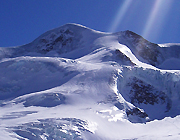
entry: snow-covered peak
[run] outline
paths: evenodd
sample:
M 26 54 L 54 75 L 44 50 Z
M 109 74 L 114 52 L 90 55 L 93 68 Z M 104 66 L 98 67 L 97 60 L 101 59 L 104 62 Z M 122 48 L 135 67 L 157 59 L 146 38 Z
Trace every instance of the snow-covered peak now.
M 62 55 L 64 56 L 62 57 L 72 58 L 76 58 L 81 57 L 81 56 L 86 54 L 77 55 L 77 53 L 73 54 L 66 54 L 78 49 L 80 50 L 86 47 L 85 49 L 87 50 L 91 49 L 94 40 L 106 34 L 107 35 L 108 33 L 99 32 L 81 25 L 69 23 L 57 28 L 48 31 L 41 35 L 36 39 L 32 42 L 26 45 L 11 48 L 1 48 L 0 51 L 0 58 L 9 57 L 17 57 L 22 55 L 29 56 L 51 56 L 56 57 Z

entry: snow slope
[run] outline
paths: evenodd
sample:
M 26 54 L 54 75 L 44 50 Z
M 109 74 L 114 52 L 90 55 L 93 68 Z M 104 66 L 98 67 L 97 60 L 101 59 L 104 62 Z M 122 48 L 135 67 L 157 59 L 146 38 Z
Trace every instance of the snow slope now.
M 180 44 L 154 44 L 144 39 L 140 36 L 130 31 L 125 31 L 111 34 L 97 31 L 88 28 L 77 24 L 67 24 L 49 31 L 43 34 L 32 42 L 28 44 L 21 46 L 5 48 L 0 48 L 0 131 L 0 139 L 5 140 L 17 139 L 22 140 L 26 139 L 33 140 L 56 140 L 63 139 L 90 140 L 94 139 L 101 140 L 132 139 L 180 139 L 180 112 L 180 71 L 179 67 L 180 57 Z

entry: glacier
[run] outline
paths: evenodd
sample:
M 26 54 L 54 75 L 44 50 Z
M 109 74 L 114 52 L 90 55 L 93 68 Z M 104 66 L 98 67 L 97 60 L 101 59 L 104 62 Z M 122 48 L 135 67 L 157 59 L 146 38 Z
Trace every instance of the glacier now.
M 0 139 L 5 140 L 59 140 L 64 139 L 69 140 L 73 139 L 78 140 L 89 140 L 93 139 L 100 140 L 127 140 L 172 139 L 180 139 L 180 133 L 180 58 L 180 44 L 176 43 L 162 44 L 151 43 L 139 35 L 129 30 L 115 33 L 106 33 L 94 30 L 78 24 L 70 23 L 46 32 L 30 43 L 21 46 L 9 47 L 1 47 L 0 52 Z

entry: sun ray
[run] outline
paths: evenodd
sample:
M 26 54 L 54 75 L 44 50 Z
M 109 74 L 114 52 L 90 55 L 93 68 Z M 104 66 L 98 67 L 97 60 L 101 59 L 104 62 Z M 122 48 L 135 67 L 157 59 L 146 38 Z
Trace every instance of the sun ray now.
M 151 32 L 152 34 L 152 30 L 153 28 L 153 32 L 157 35 L 161 28 L 163 24 L 163 22 L 167 14 L 167 13 L 171 6 L 172 1 L 171 0 L 167 0 L 165 3 L 164 0 L 155 0 L 154 4 L 153 4 L 151 12 L 143 30 L 142 36 L 145 38 L 148 38 L 150 34 Z
M 146 25 L 142 34 L 144 38 L 145 37 L 146 38 L 152 26 L 157 13 L 162 2 L 162 0 L 156 0 L 152 9 L 149 17 L 146 23 Z
M 113 32 L 117 29 L 118 25 L 122 22 L 122 20 L 128 9 L 133 0 L 125 0 L 123 4 L 122 3 L 122 7 L 121 5 L 112 23 L 111 24 L 109 31 L 112 32 Z

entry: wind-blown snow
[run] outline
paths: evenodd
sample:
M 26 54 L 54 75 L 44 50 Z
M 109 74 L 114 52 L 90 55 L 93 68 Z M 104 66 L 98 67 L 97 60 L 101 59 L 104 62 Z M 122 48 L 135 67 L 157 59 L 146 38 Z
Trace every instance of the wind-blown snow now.
M 180 139 L 180 99 L 180 69 L 179 65 L 180 61 L 180 44 L 154 44 L 144 39 L 140 36 L 130 31 L 119 32 L 114 34 L 99 32 L 77 24 L 67 24 L 47 32 L 42 35 L 29 44 L 23 46 L 4 48 L 0 48 L 0 131 L 0 139 L 5 140 L 25 139 L 34 140 L 65 139 L 88 140 L 95 139 L 99 140 L 134 139 L 142 140 L 147 139 Z

